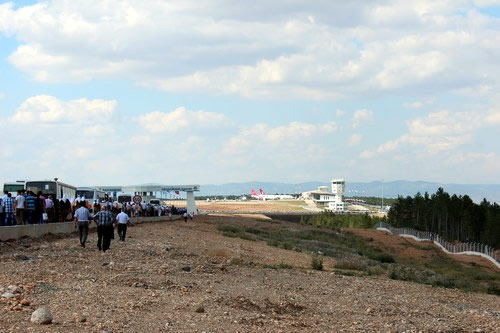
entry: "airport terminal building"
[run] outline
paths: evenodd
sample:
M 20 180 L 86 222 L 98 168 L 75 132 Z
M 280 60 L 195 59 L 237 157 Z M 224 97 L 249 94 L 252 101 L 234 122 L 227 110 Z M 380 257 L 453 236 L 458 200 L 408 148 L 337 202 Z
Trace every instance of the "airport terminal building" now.
M 344 179 L 333 179 L 331 182 L 331 192 L 329 192 L 328 186 L 320 186 L 317 190 L 305 192 L 302 193 L 302 198 L 305 200 L 312 200 L 320 208 L 334 212 L 347 212 L 347 204 L 344 200 L 345 183 Z

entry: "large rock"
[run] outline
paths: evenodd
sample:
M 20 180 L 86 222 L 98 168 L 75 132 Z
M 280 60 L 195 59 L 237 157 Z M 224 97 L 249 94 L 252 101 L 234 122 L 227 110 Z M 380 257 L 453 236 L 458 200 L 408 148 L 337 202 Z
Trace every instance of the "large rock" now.
M 31 322 L 44 325 L 52 323 L 53 317 L 51 313 L 45 308 L 39 308 L 33 312 L 31 316 Z

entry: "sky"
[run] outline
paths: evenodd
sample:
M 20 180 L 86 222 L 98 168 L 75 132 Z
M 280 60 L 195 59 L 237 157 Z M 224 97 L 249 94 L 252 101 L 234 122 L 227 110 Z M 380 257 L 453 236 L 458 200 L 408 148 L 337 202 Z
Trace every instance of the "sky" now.
M 48 0 L 0 2 L 0 182 L 57 178 L 76 186 L 155 183 L 174 184 L 201 184 L 258 181 L 295 183 L 343 178 L 348 181 L 417 180 L 466 184 L 500 183 L 500 0 L 365 0 L 343 1 L 321 0 L 285 0 L 247 1 L 239 0 L 173 1 Z

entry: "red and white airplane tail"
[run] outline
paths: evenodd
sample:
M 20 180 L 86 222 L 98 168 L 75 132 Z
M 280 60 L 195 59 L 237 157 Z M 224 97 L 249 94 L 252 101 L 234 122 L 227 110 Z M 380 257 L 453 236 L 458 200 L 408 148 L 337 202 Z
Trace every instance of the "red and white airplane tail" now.
M 252 188 L 251 193 L 252 195 L 257 196 L 257 194 L 255 190 L 253 189 Z
M 259 190 L 261 195 L 265 195 L 264 191 L 261 189 Z

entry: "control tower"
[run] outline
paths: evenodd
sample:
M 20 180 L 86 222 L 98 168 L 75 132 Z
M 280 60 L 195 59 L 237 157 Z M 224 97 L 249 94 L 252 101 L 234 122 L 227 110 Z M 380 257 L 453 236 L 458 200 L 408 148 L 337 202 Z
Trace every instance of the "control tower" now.
M 340 200 L 338 201 L 344 201 L 345 181 L 344 179 L 334 179 L 331 181 L 332 193 L 335 194 Z
M 345 180 L 343 179 L 332 179 L 331 181 L 332 193 L 335 197 L 334 201 L 329 204 L 331 210 L 334 211 L 338 211 L 343 212 L 347 210 L 347 205 L 344 201 L 345 184 Z

